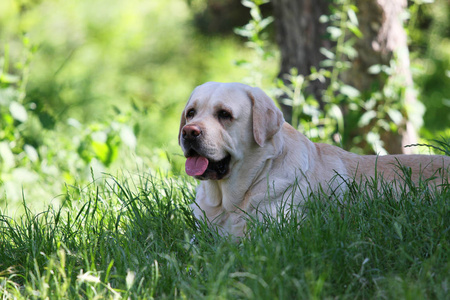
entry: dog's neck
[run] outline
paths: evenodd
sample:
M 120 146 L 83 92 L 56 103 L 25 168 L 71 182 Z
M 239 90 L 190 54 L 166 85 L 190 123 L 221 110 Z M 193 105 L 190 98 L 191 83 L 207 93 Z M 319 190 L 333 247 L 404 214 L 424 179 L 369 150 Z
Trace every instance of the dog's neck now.
M 292 127 L 285 125 L 282 130 L 278 133 L 262 147 L 255 144 L 254 148 L 250 151 L 251 157 L 243 157 L 234 163 L 231 168 L 231 174 L 225 179 L 216 181 L 212 180 L 203 181 L 198 188 L 196 202 L 193 206 L 194 213 L 199 219 L 205 216 L 225 232 L 243 232 L 241 227 L 246 225 L 242 218 L 247 213 L 251 214 L 256 210 L 263 210 L 270 206 L 270 201 L 276 201 L 291 186 L 294 179 L 290 175 L 295 174 L 306 173 L 311 166 L 308 160 L 308 155 L 314 147 L 313 143 L 305 138 Z M 278 178 L 276 186 L 272 184 L 274 178 Z M 311 148 L 308 153 L 307 148 Z
M 279 132 L 265 143 L 264 147 L 260 147 L 255 143 L 253 151 L 249 151 L 251 157 L 244 156 L 233 164 L 230 175 L 226 179 L 218 180 L 210 180 L 203 183 L 207 195 L 212 195 L 207 201 L 209 205 L 213 207 L 222 207 L 225 212 L 230 212 L 238 210 L 247 210 L 249 200 L 256 195 L 252 194 L 252 188 L 258 184 L 267 184 L 267 174 L 272 166 L 273 160 L 280 156 L 283 152 L 284 147 L 282 133 Z M 240 174 L 232 174 L 238 172 Z

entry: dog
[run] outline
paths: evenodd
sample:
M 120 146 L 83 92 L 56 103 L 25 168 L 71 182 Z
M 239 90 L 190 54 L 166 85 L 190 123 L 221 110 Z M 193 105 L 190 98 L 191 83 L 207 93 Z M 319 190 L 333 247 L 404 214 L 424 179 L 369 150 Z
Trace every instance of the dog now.
M 230 234 L 239 238 L 245 234 L 247 215 L 255 215 L 257 210 L 275 215 L 285 196 L 292 192 L 295 203 L 301 203 L 307 195 L 321 189 L 329 194 L 344 191 L 349 180 L 361 181 L 374 176 L 382 176 L 385 181 L 394 181 L 399 179 L 398 164 L 411 168 L 411 178 L 416 183 L 422 178 L 437 177 L 429 182 L 448 183 L 448 171 L 450 164 L 450 157 L 437 155 L 389 155 L 383 156 L 371 155 L 363 156 L 348 152 L 336 146 L 312 142 L 285 121 L 281 112 L 275 105 L 272 99 L 260 89 L 237 83 L 226 83 L 208 82 L 197 87 L 192 93 L 181 116 L 178 140 L 186 159 L 185 169 L 187 174 L 201 180 L 196 192 L 195 202 L 192 206 L 194 214 L 199 219 L 206 217 L 207 221 L 218 228 L 222 235 Z M 293 193 L 294 188 L 300 192 Z

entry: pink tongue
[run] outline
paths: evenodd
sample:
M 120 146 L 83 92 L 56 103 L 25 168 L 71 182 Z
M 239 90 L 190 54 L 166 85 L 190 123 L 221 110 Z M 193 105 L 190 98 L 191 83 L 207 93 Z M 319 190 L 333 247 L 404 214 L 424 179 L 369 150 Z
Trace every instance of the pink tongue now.
M 204 157 L 198 156 L 200 157 L 188 157 L 185 166 L 186 173 L 191 176 L 195 176 L 202 175 L 206 170 L 208 166 L 208 159 Z

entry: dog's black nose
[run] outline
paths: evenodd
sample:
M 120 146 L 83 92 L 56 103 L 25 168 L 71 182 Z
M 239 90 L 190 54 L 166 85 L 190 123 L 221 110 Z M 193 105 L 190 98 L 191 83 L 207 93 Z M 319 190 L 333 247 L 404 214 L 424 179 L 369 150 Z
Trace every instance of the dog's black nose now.
M 187 125 L 183 127 L 182 131 L 182 135 L 183 139 L 188 140 L 193 140 L 199 137 L 202 133 L 202 132 L 201 128 L 197 125 Z

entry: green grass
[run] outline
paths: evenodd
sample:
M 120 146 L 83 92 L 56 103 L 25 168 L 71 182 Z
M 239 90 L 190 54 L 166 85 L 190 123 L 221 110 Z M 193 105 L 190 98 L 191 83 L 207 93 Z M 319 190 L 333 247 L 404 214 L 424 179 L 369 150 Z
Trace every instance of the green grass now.
M 450 186 L 443 186 L 439 191 L 425 187 L 417 187 L 406 180 L 404 189 L 397 197 L 389 184 L 383 184 L 380 192 L 376 192 L 371 185 L 352 185 L 343 202 L 319 194 L 312 196 L 304 205 L 305 214 L 281 214 L 277 217 L 263 216 L 263 221 L 250 220 L 249 235 L 239 242 L 219 236 L 204 224 L 193 219 L 188 206 L 194 199 L 196 183 L 188 178 L 159 175 L 140 174 L 131 176 L 108 177 L 84 187 L 69 187 L 61 208 L 50 207 L 42 213 L 34 214 L 29 211 L 20 218 L 14 219 L 4 215 L 0 215 L 0 293 L 3 299 L 35 299 L 120 298 L 141 299 L 145 298 L 228 299 L 318 299 L 329 298 L 448 299 L 450 286 Z

